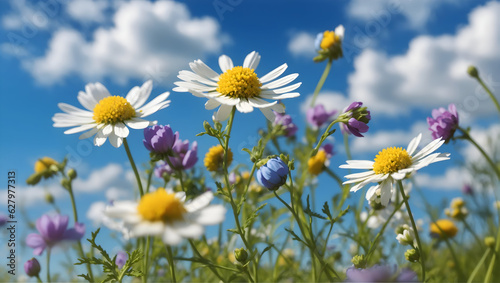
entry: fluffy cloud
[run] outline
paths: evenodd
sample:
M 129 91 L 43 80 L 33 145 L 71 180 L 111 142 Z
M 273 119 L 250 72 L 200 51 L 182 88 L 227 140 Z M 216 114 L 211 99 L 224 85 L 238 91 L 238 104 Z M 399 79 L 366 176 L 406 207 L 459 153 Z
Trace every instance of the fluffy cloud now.
M 469 171 L 464 168 L 458 167 L 449 167 L 443 174 L 439 175 L 432 175 L 425 173 L 417 173 L 415 176 L 415 180 L 418 185 L 423 188 L 429 189 L 450 190 L 461 190 L 464 184 L 470 183 L 472 179 Z
M 169 1 L 158 1 L 153 3 L 148 1 L 131 1 L 119 5 L 113 17 L 113 24 L 109 27 L 100 27 L 89 37 L 71 28 L 61 28 L 54 32 L 44 55 L 24 61 L 23 65 L 40 83 L 51 84 L 61 81 L 68 76 L 75 75 L 81 76 L 85 81 L 94 81 L 109 77 L 119 83 L 126 83 L 130 78 L 151 79 L 164 83 L 175 76 L 179 70 L 186 67 L 188 62 L 203 57 L 208 53 L 218 52 L 227 39 L 220 31 L 220 26 L 213 17 L 193 18 L 185 4 Z M 89 1 L 83 1 L 84 5 L 88 8 Z
M 301 56 L 313 59 L 312 58 L 316 55 L 316 51 L 314 45 L 316 35 L 305 32 L 294 33 L 288 45 L 288 49 L 291 54 L 295 56 Z
M 332 91 L 324 91 L 319 93 L 316 99 L 315 104 L 322 104 L 329 113 L 331 110 L 341 111 L 352 103 L 346 96 L 340 93 Z M 301 112 L 305 114 L 311 103 L 312 98 L 312 94 L 307 96 L 307 98 L 305 102 L 301 104 Z
M 105 11 L 108 6 L 108 2 L 103 0 L 76 0 L 72 1 L 69 1 L 66 7 L 67 13 L 74 19 L 84 23 L 88 23 L 95 22 L 99 23 L 105 21 Z
M 126 175 L 125 171 L 121 165 L 111 163 L 104 167 L 95 170 L 90 173 L 87 179 L 79 178 L 75 179 L 73 183 L 73 187 L 76 192 L 92 192 L 103 191 L 112 186 L 116 186 L 128 184 L 127 187 L 130 188 L 131 186 L 124 178 Z
M 352 0 L 347 7 L 347 11 L 350 16 L 357 19 L 365 21 L 372 20 L 378 18 L 380 14 L 389 12 L 394 13 L 401 13 L 406 19 L 410 28 L 417 29 L 423 28 L 432 17 L 433 10 L 444 3 L 453 3 L 449 0 L 398 0 L 394 1 L 384 0 L 372 0 L 368 1 L 362 0 Z
M 2 18 L 1 23 L 3 28 L 7 30 L 21 30 L 25 28 L 29 29 L 31 33 L 35 32 L 40 29 L 41 30 L 45 30 L 49 28 L 51 23 L 48 17 L 47 12 L 48 7 L 46 3 L 36 3 L 39 5 L 36 6 L 28 1 L 24 0 L 11 0 L 10 4 L 12 7 L 12 11 L 4 16 Z
M 365 50 L 356 58 L 354 63 L 355 71 L 349 77 L 349 97 L 354 101 L 363 101 L 371 110 L 390 115 L 398 115 L 406 113 L 412 108 L 420 108 L 428 110 L 435 107 L 447 105 L 452 102 L 456 103 L 463 116 L 489 115 L 495 110 L 475 81 L 469 77 L 466 72 L 468 66 L 472 64 L 478 66 L 482 75 L 492 88 L 499 87 L 499 83 L 492 80 L 491 74 L 500 74 L 500 54 L 498 50 L 500 43 L 500 2 L 490 2 L 473 10 L 469 15 L 469 24 L 459 29 L 455 35 L 429 36 L 420 36 L 413 39 L 410 43 L 408 51 L 404 54 L 395 56 L 388 56 L 382 52 L 371 50 Z

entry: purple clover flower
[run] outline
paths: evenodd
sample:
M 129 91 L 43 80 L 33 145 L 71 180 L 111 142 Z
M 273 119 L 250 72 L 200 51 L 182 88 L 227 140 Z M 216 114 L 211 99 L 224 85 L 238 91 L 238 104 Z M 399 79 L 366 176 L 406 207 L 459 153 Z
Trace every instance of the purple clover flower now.
M 179 133 L 177 131 L 175 134 L 176 137 L 175 142 L 172 147 L 172 155 L 167 157 L 171 164 L 172 164 L 173 168 L 166 162 L 162 161 L 155 169 L 155 175 L 162 179 L 164 171 L 170 174 L 177 170 L 187 170 L 191 168 L 195 165 L 198 160 L 197 153 L 197 142 L 193 141 L 191 145 L 191 150 L 189 147 L 189 140 L 182 141 L 178 137 Z
M 429 124 L 429 128 L 432 132 L 432 137 L 435 139 L 442 138 L 447 144 L 453 136 L 455 131 L 458 127 L 459 121 L 458 115 L 455 104 L 449 104 L 448 109 L 440 108 L 432 110 L 432 118 L 430 117 L 427 118 L 427 123 Z
M 178 134 L 175 135 L 169 125 L 164 126 L 160 125 L 154 125 L 156 126 L 149 127 L 144 129 L 144 136 L 143 143 L 146 148 L 150 151 L 154 153 L 161 154 L 165 154 L 169 152 L 172 148 L 178 137 Z
M 340 127 L 343 134 L 344 133 L 351 134 L 358 137 L 363 137 L 362 133 L 366 133 L 369 129 L 369 126 L 367 125 L 371 119 L 370 111 L 367 110 L 366 107 L 362 107 L 363 102 L 353 102 L 345 109 L 341 115 L 344 119 L 348 120 L 343 122 Z
M 417 282 L 417 277 L 416 273 L 409 269 L 403 269 L 398 272 L 396 265 L 391 266 L 389 265 L 378 265 L 378 264 L 366 269 L 355 268 L 354 266 L 347 269 L 346 274 L 347 278 L 346 282 Z
M 286 182 L 287 176 L 289 172 L 289 169 L 286 163 L 282 161 L 279 157 L 274 157 L 276 158 L 269 159 L 266 164 L 262 165 L 258 170 L 256 174 L 256 178 L 259 183 L 263 186 L 270 190 L 276 190 Z
M 2 214 L 0 214 L 0 227 L 4 226 L 7 222 L 8 221 L 8 217 L 6 215 Z
M 39 275 L 41 268 L 41 267 L 37 259 L 35 258 L 33 258 L 25 262 L 24 267 L 25 273 L 30 277 L 35 277 Z
M 69 217 L 65 215 L 59 215 L 59 214 L 51 216 L 44 214 L 36 221 L 36 227 L 39 233 L 32 233 L 27 236 L 26 241 L 26 245 L 34 249 L 33 254 L 37 255 L 41 255 L 46 248 L 50 248 L 62 241 L 79 241 L 85 233 L 85 225 L 82 223 L 75 223 L 75 228 L 67 229 Z
M 462 192 L 466 195 L 472 195 L 470 196 L 474 195 L 474 190 L 470 184 L 464 184 L 464 186 L 462 188 Z
M 290 115 L 275 112 L 275 120 L 273 124 L 276 126 L 277 125 L 281 125 L 285 130 L 285 135 L 286 137 L 290 137 L 294 136 L 298 129 L 298 127 L 294 124 Z
M 306 118 L 309 124 L 310 124 L 314 127 L 318 128 L 322 126 L 325 123 L 331 120 L 331 118 L 338 112 L 335 110 L 328 112 L 328 110 L 327 112 L 322 104 L 318 104 L 312 108 L 309 108 L 306 113 Z
M 119 269 L 120 269 L 124 266 L 128 259 L 128 255 L 127 253 L 123 251 L 118 251 L 116 257 L 115 262 Z

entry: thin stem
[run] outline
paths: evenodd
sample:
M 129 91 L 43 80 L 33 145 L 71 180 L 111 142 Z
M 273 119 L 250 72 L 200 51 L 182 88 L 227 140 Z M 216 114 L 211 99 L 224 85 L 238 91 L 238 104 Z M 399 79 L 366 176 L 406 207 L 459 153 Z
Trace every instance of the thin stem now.
M 476 78 L 477 80 L 489 95 L 492 100 L 494 103 L 496 107 L 500 114 L 500 105 L 497 99 L 496 98 L 486 85 L 478 75 Z
M 468 279 L 467 283 L 472 283 L 476 275 L 479 271 L 482 265 L 483 265 L 491 251 L 491 250 L 489 247 L 485 252 L 480 260 L 470 275 L 469 279 Z
M 148 176 L 146 189 L 146 193 L 149 193 L 150 186 L 151 184 L 152 176 L 154 172 L 155 164 L 154 162 L 150 162 L 151 166 L 149 173 L 148 171 Z
M 312 98 L 310 106 L 313 107 L 315 103 L 317 97 L 325 82 L 327 77 L 328 77 L 332 64 L 332 59 L 329 59 L 322 75 L 317 85 L 313 94 L 313 98 Z
M 401 180 L 398 180 L 398 186 L 399 188 L 409 216 L 412 226 L 413 229 L 415 233 L 415 236 L 420 254 L 420 260 L 422 271 L 422 277 L 421 281 L 425 283 L 425 257 L 417 228 L 414 220 L 408 200 L 404 191 L 403 185 Z
M 37 276 L 36 274 L 37 281 L 40 283 L 42 283 L 43 282 L 38 274 Z
M 343 188 L 343 184 L 341 183 L 343 183 L 339 176 L 332 171 L 331 170 L 331 169 L 325 166 L 324 169 L 325 172 L 334 179 L 335 179 L 338 184 L 340 188 Z
M 462 219 L 462 221 L 466 229 L 467 230 L 471 233 L 477 242 L 479 246 L 480 247 L 484 246 L 483 245 L 481 241 L 477 235 L 470 226 L 465 220 L 466 219 Z
M 123 144 L 127 154 L 129 160 L 135 175 L 137 181 L 141 199 L 144 194 L 144 193 L 140 177 L 136 166 L 134 161 L 126 138 L 123 138 Z
M 145 255 L 143 263 L 144 263 L 144 268 L 143 266 L 144 272 L 144 276 L 142 277 L 142 281 L 145 283 L 149 282 L 148 281 L 148 261 L 150 249 L 150 236 L 147 236 L 147 238 L 144 249 L 145 251 Z
M 189 239 L 189 242 L 194 252 L 200 259 L 204 259 L 205 258 L 201 255 L 196 247 L 196 246 L 193 242 L 193 240 Z M 212 263 L 208 265 L 207 265 L 214 274 L 218 277 L 220 281 L 225 282 L 224 278 L 220 275 L 214 267 Z
M 492 276 L 495 264 L 496 258 L 498 256 L 500 249 L 500 226 L 497 233 L 497 234 L 495 250 L 494 252 L 488 268 L 486 277 L 484 282 L 491 282 L 492 278 Z
M 47 266 L 47 282 L 49 283 L 51 282 L 50 271 L 50 264 L 51 250 L 49 247 L 47 250 L 47 259 L 46 257 L 47 264 L 46 262 Z
M 176 283 L 175 269 L 173 257 L 172 251 L 170 246 L 168 244 L 167 246 L 167 258 L 169 265 L 169 267 L 171 272 L 172 282 Z
M 492 168 L 496 174 L 499 180 L 500 180 L 500 171 L 499 169 L 489 156 L 483 149 L 469 134 L 466 130 L 460 127 L 457 128 L 463 133 L 463 137 L 473 144 L 481 153 L 486 160 Z
M 351 160 L 352 159 L 350 150 L 349 141 L 349 134 L 345 133 L 344 132 L 343 137 L 345 150 L 346 152 L 347 160 Z
M 176 170 L 176 174 L 179 180 L 181 187 L 181 188 L 185 193 L 186 191 L 183 181 L 182 172 L 181 170 Z M 175 171 L 174 167 L 175 168 L 168 157 L 165 159 L 167 163 L 173 171 L 174 169 Z

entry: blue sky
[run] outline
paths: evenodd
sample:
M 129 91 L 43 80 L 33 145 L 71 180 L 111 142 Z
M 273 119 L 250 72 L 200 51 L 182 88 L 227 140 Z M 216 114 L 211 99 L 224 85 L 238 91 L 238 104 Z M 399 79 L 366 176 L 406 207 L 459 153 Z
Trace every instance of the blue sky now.
M 152 97 L 170 90 L 171 106 L 151 116 L 161 124 L 169 124 L 180 133 L 182 139 L 198 140 L 200 165 L 205 151 L 216 142 L 208 137 L 194 137 L 203 130 L 202 121 L 211 119 L 212 112 L 204 109 L 204 100 L 185 93 L 172 92 L 176 72 L 188 68 L 188 62 L 200 59 L 218 71 L 217 59 L 222 53 L 230 56 L 236 64 L 242 64 L 245 55 L 255 50 L 263 56 L 256 74 L 263 75 L 285 62 L 289 66 L 285 74 L 299 73 L 301 97 L 285 101 L 288 112 L 304 133 L 304 108 L 324 68 L 324 63 L 313 63 L 314 50 L 313 43 L 316 34 L 341 24 L 345 26 L 344 58 L 335 62 L 318 100 L 328 108 L 340 110 L 353 101 L 363 101 L 373 113 L 369 132 L 364 139 L 351 139 L 354 159 L 372 159 L 378 150 L 390 146 L 404 146 L 421 131 L 425 142 L 431 141 L 425 120 L 433 108 L 457 104 L 462 126 L 472 126 L 480 143 L 485 142 L 487 135 L 499 135 L 498 117 L 493 106 L 466 73 L 467 65 L 477 65 L 486 82 L 498 93 L 500 85 L 500 3 L 496 1 L 413 0 L 409 1 L 364 0 L 342 1 L 269 1 L 229 0 L 168 2 L 84 0 L 20 1 L 0 1 L 1 112 L 0 171 L 16 170 L 19 184 L 18 200 L 32 218 L 52 209 L 40 200 L 46 190 L 51 191 L 63 209 L 68 209 L 66 194 L 49 182 L 30 189 L 24 183 L 38 157 L 49 156 L 59 160 L 68 155 L 81 178 L 76 187 L 80 215 L 85 215 L 93 202 L 114 198 L 131 198 L 130 168 L 123 148 L 115 149 L 108 143 L 99 148 L 92 146 L 92 139 L 79 141 L 77 135 L 63 135 L 64 129 L 52 127 L 51 117 L 59 111 L 56 103 L 63 102 L 80 107 L 76 97 L 88 82 L 102 82 L 112 94 L 124 95 L 133 87 L 151 78 L 154 82 Z M 436 201 L 458 194 L 463 183 L 471 179 L 459 166 L 460 156 L 476 160 L 479 154 L 463 143 L 445 145 L 441 151 L 452 152 L 453 160 L 422 171 L 417 180 Z M 237 114 L 231 144 L 237 160 L 248 163 L 246 154 L 240 148 L 253 146 L 259 128 L 265 127 L 265 118 L 257 111 L 247 115 Z M 148 154 L 142 145 L 142 131 L 133 131 L 128 139 L 137 163 L 147 162 Z M 330 168 L 343 175 L 337 167 L 346 161 L 339 138 L 335 142 L 338 154 L 332 159 Z M 18 231 L 21 236 L 28 231 Z

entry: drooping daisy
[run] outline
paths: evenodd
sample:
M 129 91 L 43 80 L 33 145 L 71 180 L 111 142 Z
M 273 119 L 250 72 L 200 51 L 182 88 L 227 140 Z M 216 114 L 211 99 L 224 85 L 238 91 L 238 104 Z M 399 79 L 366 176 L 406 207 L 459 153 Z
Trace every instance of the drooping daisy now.
M 379 152 L 374 161 L 364 160 L 348 160 L 346 164 L 340 166 L 340 168 L 355 169 L 368 169 L 368 171 L 344 176 L 349 180 L 342 184 L 347 184 L 356 183 L 351 189 L 352 193 L 357 191 L 369 183 L 378 183 L 377 185 L 370 187 L 366 194 L 366 199 L 369 200 L 376 194 L 380 196 L 380 201 L 383 206 L 387 206 L 393 193 L 393 186 L 396 181 L 401 180 L 418 170 L 433 163 L 449 159 L 449 153 L 433 153 L 445 142 L 440 138 L 436 139 L 423 148 L 418 153 L 414 154 L 421 140 L 421 134 L 410 141 L 407 149 L 392 147 L 387 148 Z
M 123 141 L 129 134 L 128 126 L 133 129 L 143 129 L 151 125 L 156 124 L 156 121 L 148 121 L 141 118 L 151 115 L 161 109 L 168 107 L 170 100 L 166 100 L 169 95 L 169 91 L 158 96 L 145 105 L 144 104 L 151 94 L 152 86 L 152 82 L 150 79 L 140 87 L 136 86 L 131 89 L 126 97 L 116 96 L 111 96 L 108 90 L 100 83 L 90 83 L 85 86 L 85 92 L 80 91 L 77 97 L 79 101 L 87 110 L 80 109 L 65 103 L 59 103 L 58 107 L 66 113 L 56 113 L 52 119 L 54 122 L 54 127 L 75 127 L 63 132 L 66 134 L 71 134 L 86 131 L 79 138 L 84 139 L 95 135 L 94 140 L 94 145 L 99 146 L 103 145 L 109 136 L 110 143 L 115 147 L 120 147 Z
M 224 55 L 219 57 L 219 64 L 222 74 L 217 73 L 200 60 L 197 60 L 189 64 L 193 72 L 184 70 L 179 72 L 178 78 L 183 80 L 173 83 L 178 86 L 172 90 L 179 92 L 189 92 L 198 97 L 204 97 L 208 99 L 204 107 L 209 110 L 219 107 L 213 118 L 217 121 L 223 121 L 229 118 L 233 105 L 240 113 L 248 113 L 253 111 L 254 107 L 260 109 L 267 119 L 273 122 L 275 118 L 273 110 L 279 113 L 284 113 L 285 109 L 283 105 L 277 102 L 282 99 L 298 97 L 300 94 L 296 92 L 291 92 L 299 87 L 301 83 L 285 86 L 297 78 L 299 74 L 291 74 L 276 80 L 287 68 L 287 64 L 282 65 L 265 75 L 260 77 L 255 73 L 261 57 L 257 52 L 254 51 L 247 55 L 242 66 L 238 66 L 234 67 L 233 62 L 228 56 Z
M 185 193 L 181 192 L 174 193 L 173 191 L 160 188 L 158 190 L 144 195 L 138 202 L 128 201 L 115 201 L 113 205 L 106 208 L 105 213 L 107 216 L 121 220 L 128 232 L 126 235 L 132 237 L 138 237 L 150 235 L 161 235 L 163 242 L 169 245 L 175 245 L 180 244 L 183 238 L 197 238 L 204 234 L 204 225 L 213 225 L 221 223 L 224 219 L 226 210 L 222 205 L 209 205 L 213 197 L 213 193 L 209 191 L 195 198 L 188 202 L 185 202 Z

